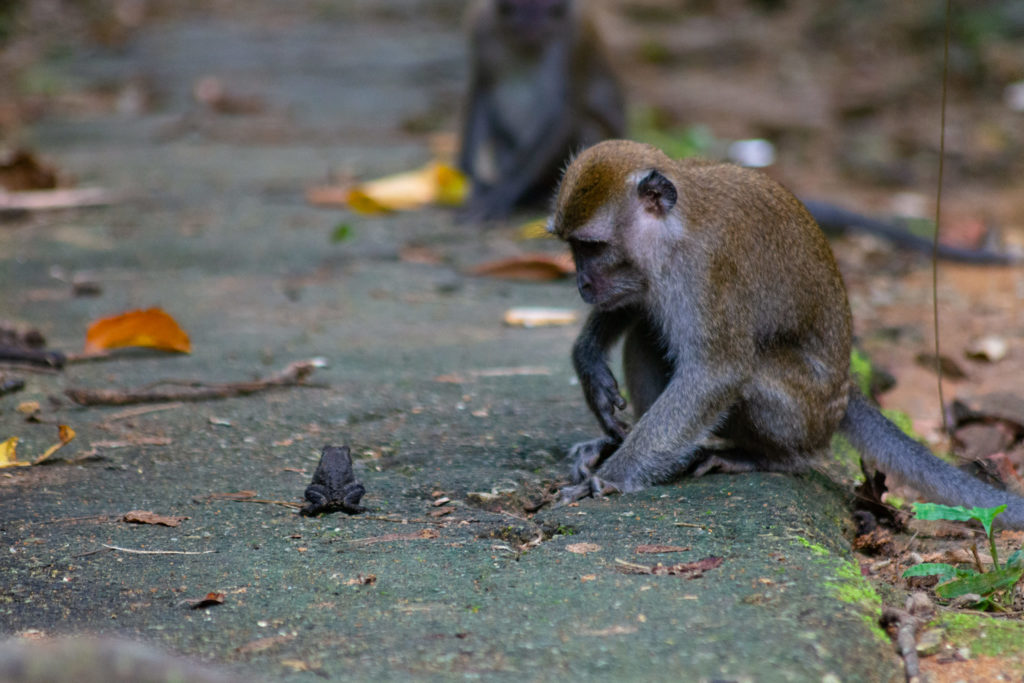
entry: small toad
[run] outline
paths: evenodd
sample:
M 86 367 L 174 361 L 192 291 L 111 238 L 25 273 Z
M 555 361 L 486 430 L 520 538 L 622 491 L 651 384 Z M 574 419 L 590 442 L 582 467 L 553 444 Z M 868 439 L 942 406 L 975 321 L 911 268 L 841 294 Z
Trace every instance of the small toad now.
M 359 514 L 367 509 L 358 504 L 365 492 L 365 488 L 360 481 L 355 478 L 353 470 L 350 449 L 344 445 L 340 447 L 327 445 L 323 448 L 320 459 L 310 484 L 305 490 L 304 495 L 309 504 L 301 509 L 300 513 L 308 516 L 339 511 L 349 514 Z

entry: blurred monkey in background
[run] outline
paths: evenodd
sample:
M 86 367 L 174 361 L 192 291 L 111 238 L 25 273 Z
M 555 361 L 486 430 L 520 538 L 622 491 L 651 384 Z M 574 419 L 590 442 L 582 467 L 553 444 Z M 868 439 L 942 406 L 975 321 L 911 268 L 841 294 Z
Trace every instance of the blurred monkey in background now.
M 464 216 L 471 220 L 500 219 L 517 207 L 548 202 L 571 155 L 601 140 L 624 136 L 626 123 L 624 97 L 586 0 L 474 0 L 467 13 L 470 67 L 458 164 L 472 181 L 473 191 Z

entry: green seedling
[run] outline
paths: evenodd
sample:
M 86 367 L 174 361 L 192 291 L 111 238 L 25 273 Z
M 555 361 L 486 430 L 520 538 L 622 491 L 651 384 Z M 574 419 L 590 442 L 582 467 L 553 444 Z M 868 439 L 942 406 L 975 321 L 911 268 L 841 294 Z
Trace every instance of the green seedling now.
M 944 563 L 923 563 L 907 569 L 903 574 L 904 578 L 918 576 L 938 576 L 940 583 L 935 589 L 936 596 L 949 599 L 969 594 L 982 595 L 982 600 L 977 606 L 1003 610 L 1003 605 L 998 599 L 1001 593 L 1004 601 L 1011 599 L 1011 589 L 1024 575 L 1024 549 L 1016 550 L 1004 564 L 1000 565 L 992 529 L 992 525 L 996 517 L 1006 509 L 1006 505 L 990 508 L 969 508 L 928 503 L 914 503 L 915 517 L 922 520 L 979 521 L 985 530 L 992 559 L 992 567 L 986 571 L 979 561 L 977 569 L 956 566 Z
M 353 235 L 353 231 L 350 224 L 343 222 L 335 226 L 335 227 L 331 234 L 330 239 L 332 243 L 340 243 L 349 240 Z

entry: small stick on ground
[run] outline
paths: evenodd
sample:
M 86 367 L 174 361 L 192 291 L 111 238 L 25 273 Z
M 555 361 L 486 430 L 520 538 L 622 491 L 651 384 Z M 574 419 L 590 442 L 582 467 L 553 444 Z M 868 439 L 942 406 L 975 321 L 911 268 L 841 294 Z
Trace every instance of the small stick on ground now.
M 66 355 L 59 351 L 32 349 L 14 346 L 0 346 L 0 360 L 27 363 L 52 368 L 62 368 L 66 361 Z
M 278 387 L 302 385 L 315 368 L 324 367 L 325 363 L 322 359 L 310 359 L 291 363 L 282 370 L 262 379 L 248 382 L 236 382 L 212 384 L 196 381 L 188 382 L 188 386 L 182 386 L 172 389 L 99 390 L 79 388 L 68 388 L 64 393 L 73 401 L 82 406 L 105 405 L 124 405 L 176 401 L 201 401 L 243 396 Z M 162 384 L 181 384 L 182 380 L 168 380 Z
M 112 192 L 104 188 L 96 187 L 74 188 L 9 192 L 0 189 L 0 211 L 35 211 L 60 209 L 99 206 L 114 203 L 119 198 Z
M 214 553 L 217 552 L 213 550 L 199 551 L 187 551 L 165 550 L 154 550 L 132 549 L 106 544 L 101 544 L 104 548 L 134 554 L 163 555 L 198 555 Z
M 303 507 L 303 504 L 288 501 L 267 499 L 245 498 L 241 498 L 237 499 L 228 499 L 241 503 L 256 503 L 282 506 L 295 509 L 299 509 Z

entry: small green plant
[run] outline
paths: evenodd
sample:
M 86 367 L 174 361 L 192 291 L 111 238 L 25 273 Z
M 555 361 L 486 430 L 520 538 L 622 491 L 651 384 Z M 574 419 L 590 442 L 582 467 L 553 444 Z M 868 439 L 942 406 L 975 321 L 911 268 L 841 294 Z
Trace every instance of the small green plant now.
M 923 563 L 907 569 L 903 574 L 904 578 L 918 576 L 938 576 L 940 583 L 935 589 L 936 596 L 949 599 L 975 593 L 983 598 L 975 607 L 1002 610 L 1012 599 L 1012 588 L 1024 575 L 1024 549 L 1018 549 L 1001 566 L 992 530 L 992 525 L 996 517 L 1006 509 L 1006 505 L 990 508 L 969 508 L 928 503 L 914 503 L 915 517 L 923 520 L 978 521 L 983 525 L 988 541 L 993 565 L 986 571 L 978 557 L 976 546 L 971 547 L 977 562 L 977 568 L 959 567 L 944 563 Z

